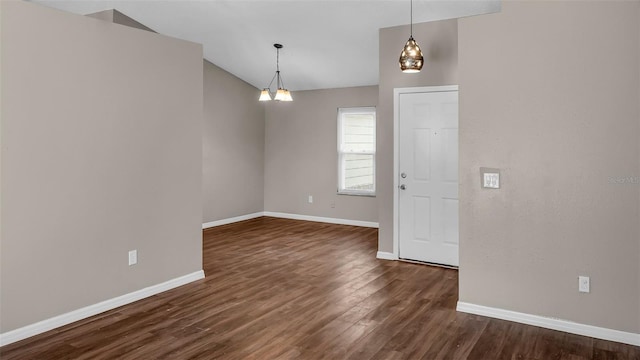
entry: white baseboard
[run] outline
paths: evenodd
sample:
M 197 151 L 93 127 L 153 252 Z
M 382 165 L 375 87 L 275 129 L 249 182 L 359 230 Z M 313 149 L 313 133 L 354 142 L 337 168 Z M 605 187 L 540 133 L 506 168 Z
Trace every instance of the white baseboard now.
M 375 222 L 333 218 L 304 215 L 286 213 L 265 211 L 263 216 L 300 220 L 337 224 L 346 225 L 358 226 L 363 227 L 378 228 L 379 224 Z
M 220 220 L 209 222 L 202 224 L 203 230 L 209 228 L 251 219 L 263 216 L 309 221 L 346 225 L 349 225 L 365 227 L 378 228 L 379 226 L 377 222 L 372 222 L 356 220 L 343 219 L 323 217 L 295 214 L 276 212 L 264 211 Z
M 394 253 L 384 252 L 378 251 L 376 256 L 378 259 L 389 260 L 398 260 L 398 257 L 393 254 Z
M 91 305 L 60 315 L 29 325 L 10 331 L 0 334 L 0 346 L 2 346 L 31 337 L 62 326 L 96 315 L 101 313 L 151 296 L 183 285 L 204 278 L 204 271 L 200 270 L 159 284 L 154 285 L 120 296 Z
M 229 224 L 237 222 L 251 219 L 259 217 L 264 216 L 264 212 L 258 212 L 250 214 L 243 215 L 225 219 L 209 222 L 202 224 L 202 229 L 205 229 L 218 226 Z
M 638 346 L 640 346 L 640 334 L 632 333 L 589 325 L 558 319 L 501 309 L 472 304 L 458 301 L 457 306 L 457 311 L 462 312 L 490 317 L 555 330 L 606 340 Z

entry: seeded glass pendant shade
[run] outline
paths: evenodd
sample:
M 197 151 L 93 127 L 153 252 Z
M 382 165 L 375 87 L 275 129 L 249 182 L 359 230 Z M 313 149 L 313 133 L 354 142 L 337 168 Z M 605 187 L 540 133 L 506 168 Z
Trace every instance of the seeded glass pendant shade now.
M 273 44 L 277 51 L 277 63 L 276 72 L 270 83 L 268 87 L 263 89 L 260 94 L 259 101 L 269 101 L 273 100 L 278 101 L 293 101 L 290 91 L 284 88 L 284 84 L 280 74 L 279 65 L 279 50 L 284 46 L 280 44 Z M 277 89 L 273 98 L 272 99 L 271 87 L 274 80 L 276 80 Z
M 423 64 L 423 55 L 421 49 L 412 36 L 411 36 L 405 45 L 402 51 L 400 56 L 399 63 L 401 70 L 406 73 L 415 73 L 419 72 L 422 68 Z
M 419 46 L 412 36 L 412 0 L 411 1 L 411 13 L 410 32 L 410 36 L 403 49 L 400 56 L 399 61 L 399 65 L 401 70 L 405 73 L 415 73 L 420 72 L 423 66 L 423 55 L 421 50 Z

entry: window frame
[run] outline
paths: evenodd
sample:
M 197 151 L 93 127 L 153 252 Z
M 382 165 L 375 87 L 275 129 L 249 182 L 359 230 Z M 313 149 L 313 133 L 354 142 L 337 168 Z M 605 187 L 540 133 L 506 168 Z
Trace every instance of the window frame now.
M 337 195 L 344 195 L 365 196 L 376 197 L 376 161 L 377 143 L 376 139 L 377 133 L 377 124 L 376 122 L 377 116 L 376 112 L 377 110 L 375 106 L 366 106 L 362 107 L 343 107 L 337 109 L 337 142 L 338 178 Z M 359 152 L 347 151 L 343 151 L 342 147 L 343 131 L 343 114 L 369 114 L 373 115 L 373 151 L 363 151 Z M 373 190 L 355 190 L 345 189 L 344 184 L 345 179 L 343 175 L 345 171 L 344 166 L 345 166 L 344 155 L 348 154 L 354 154 L 371 155 L 373 159 Z

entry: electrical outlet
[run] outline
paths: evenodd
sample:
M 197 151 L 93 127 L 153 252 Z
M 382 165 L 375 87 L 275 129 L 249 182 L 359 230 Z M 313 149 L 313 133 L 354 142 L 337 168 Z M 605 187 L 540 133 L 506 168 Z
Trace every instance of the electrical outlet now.
M 313 197 L 314 196 L 310 195 L 308 197 L 308 203 L 313 203 Z
M 590 278 L 586 276 L 580 276 L 578 277 L 579 287 L 579 292 L 588 293 L 590 292 Z
M 331 208 L 335 208 L 335 202 L 331 202 L 330 205 Z
M 128 252 L 128 264 L 129 266 L 137 264 L 137 250 L 132 250 Z

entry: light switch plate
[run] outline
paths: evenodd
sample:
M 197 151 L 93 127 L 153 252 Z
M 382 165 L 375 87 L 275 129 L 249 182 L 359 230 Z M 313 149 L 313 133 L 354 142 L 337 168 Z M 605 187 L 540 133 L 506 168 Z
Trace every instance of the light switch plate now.
M 483 177 L 484 181 L 483 186 L 486 188 L 491 188 L 498 189 L 499 187 L 499 174 L 497 173 L 484 173 Z
M 481 187 L 488 189 L 500 189 L 500 173 L 499 169 L 491 168 L 480 168 L 481 182 Z

